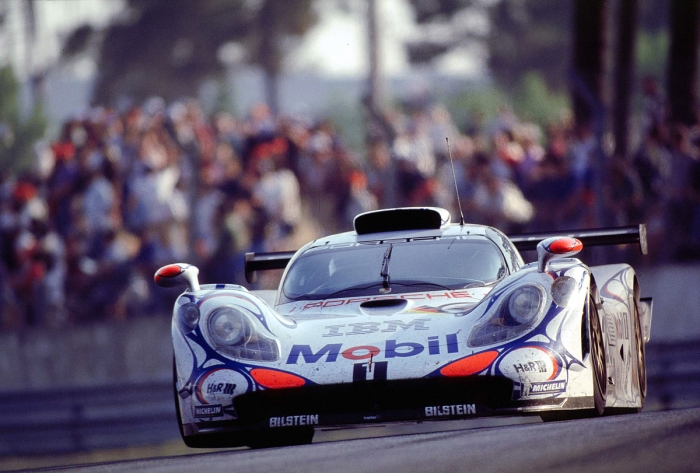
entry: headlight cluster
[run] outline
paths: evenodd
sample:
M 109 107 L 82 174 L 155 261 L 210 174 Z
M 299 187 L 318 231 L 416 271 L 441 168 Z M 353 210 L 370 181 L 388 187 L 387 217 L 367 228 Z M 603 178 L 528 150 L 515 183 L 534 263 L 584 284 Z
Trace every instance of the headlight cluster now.
M 551 289 L 552 298 L 557 305 L 561 307 L 566 307 L 574 294 L 576 289 L 576 282 L 572 277 L 566 276 L 559 276 L 553 283 Z
M 535 284 L 528 284 L 517 288 L 505 296 L 492 315 L 473 329 L 468 340 L 468 345 L 474 347 L 486 346 L 511 339 L 527 331 L 536 325 L 544 312 L 544 307 L 546 300 L 545 290 L 542 286 Z
M 246 314 L 242 309 L 230 306 L 223 306 L 212 310 L 208 315 L 206 326 L 209 339 L 213 346 L 220 352 L 235 358 L 262 361 L 274 361 L 279 359 L 279 349 L 277 341 L 256 330 L 255 325 L 250 315 Z
M 199 307 L 194 303 L 190 302 L 180 306 L 177 311 L 177 320 L 180 330 L 185 334 L 189 333 L 197 327 L 200 317 Z

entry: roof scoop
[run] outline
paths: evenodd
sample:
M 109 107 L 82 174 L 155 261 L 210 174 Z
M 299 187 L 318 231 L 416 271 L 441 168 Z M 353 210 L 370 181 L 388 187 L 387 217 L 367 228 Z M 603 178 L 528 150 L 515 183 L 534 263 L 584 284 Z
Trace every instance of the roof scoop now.
M 355 231 L 359 235 L 372 233 L 417 230 L 436 230 L 441 228 L 450 224 L 451 218 L 450 212 L 442 208 L 432 207 L 411 207 L 409 208 L 400 208 L 386 209 L 362 213 L 356 216 L 353 223 Z

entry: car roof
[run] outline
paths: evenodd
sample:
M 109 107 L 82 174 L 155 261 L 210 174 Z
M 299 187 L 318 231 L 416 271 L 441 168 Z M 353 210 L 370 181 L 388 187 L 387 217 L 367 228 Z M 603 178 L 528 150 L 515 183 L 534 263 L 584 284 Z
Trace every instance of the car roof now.
M 306 248 L 316 248 L 320 246 L 334 246 L 340 244 L 346 244 L 377 241 L 404 240 L 409 239 L 454 237 L 471 235 L 486 236 L 486 231 L 491 227 L 473 224 L 467 224 L 461 225 L 457 223 L 452 223 L 438 229 L 393 231 L 368 233 L 359 235 L 353 231 L 327 236 L 315 240 Z

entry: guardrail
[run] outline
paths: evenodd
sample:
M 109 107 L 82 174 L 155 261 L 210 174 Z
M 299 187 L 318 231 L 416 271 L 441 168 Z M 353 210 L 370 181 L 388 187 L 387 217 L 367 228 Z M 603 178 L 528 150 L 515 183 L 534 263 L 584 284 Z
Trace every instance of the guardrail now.
M 52 454 L 162 443 L 179 438 L 174 410 L 172 383 L 166 380 L 153 383 L 7 393 L 0 393 L 0 456 L 17 455 Z M 652 343 L 647 346 L 648 391 L 646 410 L 663 410 L 696 406 L 700 406 L 700 340 L 674 343 Z
M 173 403 L 172 382 L 164 382 L 132 385 L 95 387 L 75 389 L 62 389 L 0 394 L 0 456 L 63 453 L 139 445 L 156 444 L 179 438 Z

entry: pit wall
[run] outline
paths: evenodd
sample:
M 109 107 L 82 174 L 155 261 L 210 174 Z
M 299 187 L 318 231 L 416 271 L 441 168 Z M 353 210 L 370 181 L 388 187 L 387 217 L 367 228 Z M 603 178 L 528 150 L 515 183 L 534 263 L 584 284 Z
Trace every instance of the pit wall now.
M 170 336 L 170 314 L 132 319 L 125 322 L 108 322 L 58 329 L 29 329 L 17 332 L 0 334 L 0 391 L 20 391 L 161 381 L 169 380 L 172 375 L 172 346 Z M 654 306 L 651 335 L 651 343 L 664 341 L 700 340 L 700 265 L 644 268 L 637 271 L 643 296 L 653 296 Z

